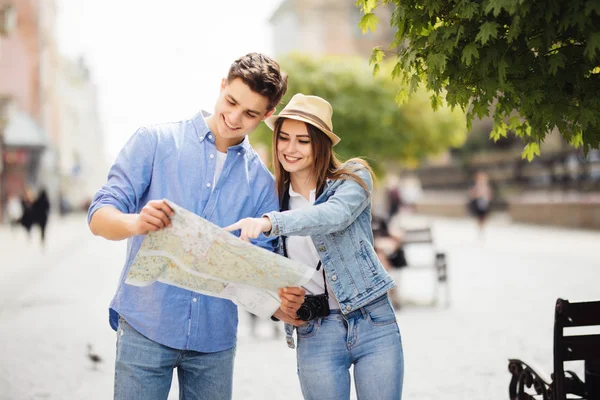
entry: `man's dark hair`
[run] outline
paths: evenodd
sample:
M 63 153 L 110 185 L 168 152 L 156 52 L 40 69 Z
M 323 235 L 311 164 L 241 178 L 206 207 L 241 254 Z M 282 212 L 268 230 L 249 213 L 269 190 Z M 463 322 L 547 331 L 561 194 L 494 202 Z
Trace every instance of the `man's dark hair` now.
M 227 78 L 228 83 L 237 78 L 239 78 L 255 92 L 267 98 L 269 102 L 267 111 L 274 109 L 280 102 L 287 90 L 287 74 L 281 71 L 279 64 L 268 56 L 258 53 L 249 53 L 233 62 L 229 70 Z

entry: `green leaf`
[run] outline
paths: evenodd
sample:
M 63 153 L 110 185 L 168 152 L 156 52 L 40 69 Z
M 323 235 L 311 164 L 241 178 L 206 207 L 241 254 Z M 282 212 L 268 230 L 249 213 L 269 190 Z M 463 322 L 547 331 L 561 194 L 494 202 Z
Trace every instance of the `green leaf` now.
M 526 137 L 531 137 L 531 127 L 528 122 L 524 122 L 517 130 L 516 133 L 520 136 L 525 138 Z
M 371 55 L 369 59 L 369 63 L 370 65 L 377 64 L 382 61 L 384 57 L 384 53 L 379 47 L 375 47 L 372 51 Z
M 462 17 L 467 18 L 465 19 L 470 19 L 476 16 L 476 15 L 479 11 L 479 6 L 480 5 L 475 2 L 466 2 L 462 7 L 461 11 L 460 12 Z
M 431 108 L 436 112 L 443 103 L 441 96 L 437 95 L 438 94 L 434 94 L 430 96 L 431 106 Z
M 416 74 L 413 74 L 410 80 L 409 88 L 411 92 L 412 92 L 416 91 L 421 82 L 421 81 L 420 77 Z
M 396 62 L 391 74 L 392 75 L 392 79 L 395 79 L 402 75 L 403 71 L 403 70 L 400 63 L 398 62 Z
M 377 76 L 377 74 L 378 74 L 380 70 L 380 66 L 379 64 L 375 64 L 373 70 L 373 76 Z
M 356 2 L 356 6 L 361 8 L 363 13 L 365 14 L 370 13 L 377 7 L 377 0 L 359 0 Z
M 586 46 L 584 50 L 584 54 L 589 60 L 593 60 L 596 56 L 596 52 L 600 49 L 600 32 L 594 32 L 588 37 L 588 41 Z
M 361 19 L 358 25 L 358 26 L 362 31 L 363 34 L 367 32 L 369 30 L 372 32 L 374 32 L 379 21 L 377 16 L 373 13 L 366 13 Z
M 494 140 L 494 142 L 497 142 L 500 138 L 508 136 L 507 135 L 507 126 L 504 122 L 500 120 L 501 121 L 496 121 L 492 130 L 490 133 L 490 138 Z
M 583 146 L 584 142 L 583 141 L 583 134 L 581 131 L 571 137 L 570 143 L 573 147 L 578 148 L 582 146 Z
M 498 1 L 489 1 L 485 9 L 485 13 L 493 13 L 494 17 L 498 17 L 498 16 L 501 12 L 503 7 L 500 1 L 496 0 Z
M 508 63 L 504 60 L 506 59 L 501 59 L 498 64 L 497 69 L 498 67 L 498 77 L 500 84 L 504 84 L 506 79 L 506 71 L 508 67 Z
M 530 142 L 525 147 L 522 153 L 522 159 L 528 158 L 526 159 L 530 162 L 531 162 L 535 156 L 539 156 L 540 154 L 539 144 L 538 143 Z
M 477 60 L 479 57 L 479 53 L 478 46 L 474 43 L 470 43 L 464 47 L 462 54 L 461 61 L 467 66 L 471 66 L 473 59 Z
M 440 53 L 431 53 L 427 58 L 427 64 L 430 69 L 437 72 L 443 72 L 445 68 L 446 64 L 446 57 L 444 54 Z
M 534 104 L 539 104 L 543 101 L 544 97 L 544 93 L 540 90 L 538 89 L 530 92 L 530 101 Z
M 480 27 L 479 32 L 475 38 L 484 46 L 491 38 L 497 38 L 498 30 L 501 26 L 495 22 L 484 22 Z
M 553 54 L 548 57 L 548 70 L 551 75 L 556 75 L 557 72 L 559 68 L 564 69 L 566 58 L 566 57 L 563 53 L 559 52 L 554 54 Z
M 581 108 L 580 111 L 579 115 L 579 119 L 578 121 L 581 128 L 586 129 L 587 129 L 589 125 L 593 125 L 597 120 L 597 114 L 593 111 L 586 108 Z
M 464 26 L 460 26 L 458 29 L 455 39 L 454 46 L 456 48 L 464 34 Z
M 513 130 L 514 131 L 523 124 L 522 123 L 521 117 L 517 116 L 512 116 L 509 120 L 508 125 L 509 129 Z
M 478 116 L 479 119 L 481 119 L 485 116 L 488 115 L 488 109 L 487 104 L 485 104 L 481 102 L 475 102 L 473 105 L 473 113 Z
M 511 43 L 517 39 L 521 34 L 521 19 L 519 15 L 515 15 L 517 16 L 514 16 L 511 24 L 508 30 L 507 40 L 509 44 L 510 43 Z
M 404 89 L 400 89 L 396 94 L 395 98 L 395 102 L 400 106 L 404 105 L 409 99 L 409 94 L 408 90 Z

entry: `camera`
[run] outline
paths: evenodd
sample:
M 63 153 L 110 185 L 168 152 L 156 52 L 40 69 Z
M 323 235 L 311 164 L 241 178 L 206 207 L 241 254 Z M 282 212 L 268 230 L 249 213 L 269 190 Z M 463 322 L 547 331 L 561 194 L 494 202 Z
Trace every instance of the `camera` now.
M 330 310 L 328 300 L 328 296 L 325 294 L 320 294 L 318 295 L 306 295 L 303 303 L 297 311 L 297 315 L 300 320 L 307 321 L 326 316 L 330 315 Z

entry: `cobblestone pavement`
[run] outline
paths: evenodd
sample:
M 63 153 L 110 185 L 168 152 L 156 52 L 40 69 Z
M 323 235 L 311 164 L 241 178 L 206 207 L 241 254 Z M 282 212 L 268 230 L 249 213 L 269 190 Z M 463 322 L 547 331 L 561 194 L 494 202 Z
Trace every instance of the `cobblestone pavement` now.
M 483 237 L 479 236 L 472 220 L 430 218 L 401 217 L 400 224 L 412 226 L 432 225 L 437 249 L 447 252 L 449 267 L 449 292 L 442 292 L 440 305 L 429 305 L 434 288 L 432 270 L 409 267 L 393 274 L 399 283 L 403 306 L 397 313 L 405 354 L 404 399 L 507 399 L 509 378 L 507 358 L 519 357 L 532 362 L 551 372 L 553 305 L 558 296 L 574 301 L 599 299 L 600 259 L 598 255 L 600 232 L 572 230 L 512 224 L 503 218 L 493 219 Z M 112 399 L 115 333 L 107 325 L 107 305 L 114 292 L 124 258 L 125 243 L 108 241 L 94 237 L 87 231 L 84 215 L 51 220 L 47 247 L 42 252 L 36 235 L 28 242 L 22 231 L 0 228 L 0 400 L 55 399 Z M 293 351 L 287 349 L 282 334 L 275 340 L 271 321 L 261 321 L 255 338 L 250 333 L 248 315 L 241 312 L 234 384 L 234 399 L 301 399 Z M 427 262 L 432 248 L 414 246 L 406 252 L 410 263 Z M 88 343 L 105 361 L 95 370 L 86 357 Z M 444 307 L 445 293 L 449 295 L 450 306 Z M 178 398 L 174 389 L 171 399 Z

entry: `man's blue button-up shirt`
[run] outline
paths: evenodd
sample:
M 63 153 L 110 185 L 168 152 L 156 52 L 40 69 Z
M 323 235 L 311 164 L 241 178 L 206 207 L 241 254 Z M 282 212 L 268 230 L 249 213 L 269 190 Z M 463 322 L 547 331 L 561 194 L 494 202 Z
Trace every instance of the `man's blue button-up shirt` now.
M 168 199 L 221 227 L 227 226 L 245 217 L 259 217 L 265 213 L 278 209 L 278 201 L 273 177 L 250 145 L 247 137 L 238 145 L 228 148 L 225 164 L 217 182 L 213 183 L 217 153 L 213 135 L 200 113 L 190 120 L 140 128 L 124 146 L 110 170 L 107 182 L 95 195 L 88 214 L 88 222 L 96 210 L 104 206 L 112 206 L 125 213 L 139 213 L 149 200 Z M 136 236 L 128 239 L 126 261 L 116 293 L 110 305 L 110 325 L 116 330 L 119 315 L 143 335 L 159 343 L 176 349 L 213 352 L 229 349 L 235 345 L 238 319 L 237 308 L 231 301 L 212 297 L 158 282 L 145 287 L 137 287 L 124 283 L 130 266 L 145 236 Z M 272 240 L 261 236 L 255 243 L 272 251 Z

